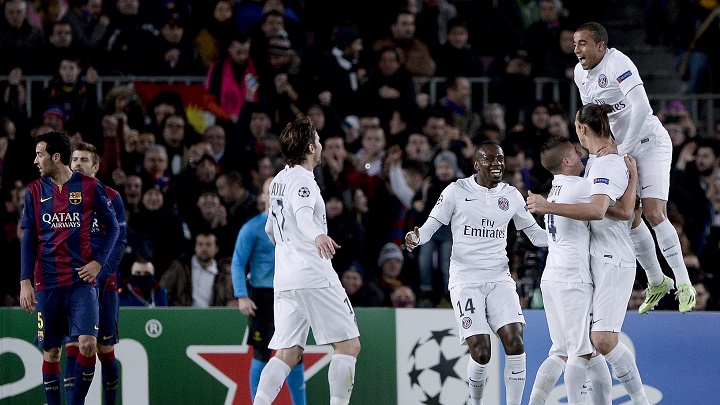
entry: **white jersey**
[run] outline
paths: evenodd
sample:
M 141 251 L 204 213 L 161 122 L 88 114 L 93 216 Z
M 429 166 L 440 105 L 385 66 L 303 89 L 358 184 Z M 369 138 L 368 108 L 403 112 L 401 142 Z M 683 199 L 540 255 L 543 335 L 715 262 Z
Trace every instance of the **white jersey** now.
M 327 233 L 325 204 L 320 194 L 320 190 L 312 172 L 299 165 L 291 167 L 287 166 L 275 176 L 269 187 L 269 203 L 270 209 L 267 222 L 271 222 L 276 245 L 275 258 L 274 291 L 279 291 L 308 288 L 322 288 L 340 284 L 339 278 L 330 261 L 320 257 L 314 242 L 299 230 L 296 217 L 298 210 L 304 207 L 310 207 L 314 212 L 313 221 L 317 227 Z
M 496 187 L 489 189 L 478 185 L 474 176 L 454 181 L 445 188 L 429 216 L 446 225 L 450 223 L 453 239 L 449 276 L 449 288 L 461 284 L 507 280 L 509 276 L 506 248 L 507 242 L 507 229 L 510 219 L 514 220 L 516 228 L 520 230 L 536 224 L 534 217 L 526 210 L 524 198 L 516 188 L 505 183 L 499 183 Z
M 626 97 L 627 93 L 636 86 L 643 84 L 637 68 L 631 59 L 615 48 L 609 48 L 600 63 L 595 67 L 589 70 L 584 70 L 579 63 L 574 68 L 574 79 L 579 91 L 583 104 L 607 104 L 613 106 L 613 111 L 608 114 L 611 130 L 618 145 L 622 145 L 622 152 L 634 156 L 638 151 L 640 145 L 651 141 L 655 141 L 654 137 L 669 137 L 658 118 L 650 112 L 645 118 L 641 133 L 627 133 L 630 125 L 632 107 Z
M 629 267 L 634 266 L 636 260 L 632 241 L 630 235 L 631 220 L 620 220 L 606 215 L 602 220 L 590 221 L 591 236 L 590 249 L 591 256 L 618 266 Z M 591 182 L 591 195 L 601 194 L 606 195 L 613 201 L 609 205 L 613 206 L 619 197 L 623 195 L 629 185 L 629 173 L 623 157 L 616 154 L 611 154 L 601 157 L 591 155 L 587 163 L 585 177 Z
M 582 221 L 552 214 L 545 214 L 545 220 L 546 232 L 548 236 L 548 254 L 545 268 L 542 275 L 542 281 L 553 281 L 583 283 L 591 284 L 592 280 L 589 263 L 590 237 L 588 221 Z M 548 202 L 568 204 L 585 203 L 589 202 L 591 187 L 589 181 L 581 177 L 556 174 L 552 182 L 552 187 L 548 196 Z

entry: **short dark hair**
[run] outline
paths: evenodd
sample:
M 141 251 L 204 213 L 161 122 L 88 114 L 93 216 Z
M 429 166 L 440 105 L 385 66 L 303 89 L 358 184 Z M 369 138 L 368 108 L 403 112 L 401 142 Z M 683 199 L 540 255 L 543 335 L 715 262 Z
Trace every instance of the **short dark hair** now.
M 553 174 L 559 173 L 562 164 L 562 160 L 567 156 L 567 145 L 570 145 L 574 147 L 568 138 L 557 136 L 552 136 L 544 142 L 541 148 L 540 158 L 542 166 Z
M 238 186 L 244 189 L 244 185 L 242 176 L 239 172 L 235 170 L 231 170 L 231 171 L 224 172 L 219 175 L 218 178 L 223 177 L 221 178 L 225 178 L 228 183 L 229 184 L 233 184 Z
M 316 130 L 310 120 L 305 116 L 301 116 L 286 125 L 280 136 L 280 141 L 283 158 L 289 166 L 302 164 L 305 161 L 309 146 L 314 144 L 315 138 Z
M 590 32 L 590 37 L 597 43 L 604 42 L 607 47 L 609 38 L 607 31 L 604 26 L 599 23 L 595 22 L 589 22 L 581 25 L 576 29 L 576 33 L 578 31 L 586 30 Z
M 46 142 L 46 150 L 49 155 L 60 154 L 60 160 L 63 164 L 68 165 L 70 164 L 71 156 L 71 145 L 69 139 L 64 133 L 56 131 L 51 131 L 46 133 L 40 134 L 35 138 L 35 143 L 36 145 L 42 142 Z
M 82 151 L 89 152 L 91 155 L 93 165 L 100 164 L 100 157 L 97 148 L 93 144 L 86 142 L 81 142 L 73 148 L 73 151 Z

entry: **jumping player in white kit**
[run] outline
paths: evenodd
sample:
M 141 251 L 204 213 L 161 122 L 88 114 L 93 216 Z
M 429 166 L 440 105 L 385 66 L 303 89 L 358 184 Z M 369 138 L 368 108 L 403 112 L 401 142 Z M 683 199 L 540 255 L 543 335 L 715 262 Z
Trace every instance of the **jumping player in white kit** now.
M 461 340 L 469 346 L 471 358 L 466 368 L 472 405 L 481 404 L 486 380 L 486 371 L 491 353 L 490 332 L 495 333 L 503 343 L 506 356 L 504 379 L 506 390 L 506 404 L 519 405 L 522 398 L 526 376 L 526 358 L 523 339 L 524 320 L 515 283 L 510 274 L 506 252 L 508 223 L 513 219 L 516 229 L 523 231 L 535 246 L 547 247 L 547 235 L 526 209 L 523 197 L 516 188 L 501 181 L 505 167 L 503 150 L 497 143 L 486 141 L 478 146 L 473 157 L 476 175 L 455 181 L 445 188 L 425 223 L 407 234 L 405 240 L 408 251 L 427 242 L 440 226 L 450 224 L 453 236 L 453 242 L 449 275 L 449 289 Z
M 262 371 L 254 405 L 269 405 L 275 399 L 291 369 L 299 363 L 311 327 L 317 344 L 332 344 L 334 351 L 328 373 L 331 405 L 348 405 L 353 388 L 356 359 L 360 351 L 359 334 L 353 308 L 330 261 L 339 246 L 327 235 L 327 229 L 325 205 L 313 174 L 313 168 L 320 163 L 322 149 L 317 132 L 309 120 L 304 116 L 288 124 L 281 133 L 280 140 L 283 156 L 287 165 L 273 180 L 269 189 L 270 194 L 268 218 L 265 229 L 275 246 L 274 303 L 275 331 L 268 347 L 278 350 Z
M 590 266 L 594 288 L 592 299 L 591 331 L 590 338 L 595 348 L 610 363 L 616 376 L 632 399 L 632 405 L 649 405 L 633 353 L 618 339 L 621 330 L 634 281 L 636 264 L 630 230 L 637 184 L 632 158 L 613 153 L 600 157 L 595 156 L 598 150 L 613 143 L 607 115 L 613 107 L 606 105 L 586 104 L 579 109 L 575 121 L 576 131 L 581 144 L 590 153 L 585 176 L 591 182 L 590 199 L 588 203 L 550 203 L 541 196 L 530 193 L 527 201 L 530 212 L 563 216 L 579 220 L 590 220 Z M 611 384 L 608 378 L 596 378 L 588 371 L 593 384 L 593 403 L 611 404 L 610 394 Z M 606 215 L 611 204 L 619 207 L 610 215 Z M 608 373 L 603 361 L 598 360 L 604 367 L 597 367 Z M 598 380 L 606 382 L 595 385 Z M 590 369 L 590 363 L 583 363 Z
M 579 60 L 574 71 L 574 78 L 583 103 L 605 104 L 612 107 L 609 117 L 611 130 L 617 144 L 617 151 L 620 156 L 628 154 L 636 158 L 639 177 L 638 191 L 642 201 L 642 212 L 655 232 L 657 243 L 673 272 L 677 286 L 676 296 L 679 302 L 679 309 L 682 314 L 695 308 L 695 294 L 684 262 L 678 235 L 674 227 L 667 218 L 667 206 L 672 148 L 669 135 L 653 112 L 637 69 L 633 62 L 619 50 L 607 47 L 608 35 L 604 27 L 597 23 L 591 22 L 580 25 L 574 33 L 575 53 Z M 663 274 L 658 260 L 652 235 L 640 215 L 636 215 L 632 228 L 631 235 L 637 260 L 645 270 L 649 282 L 645 301 L 639 309 L 639 313 L 646 313 L 654 308 L 662 297 L 673 289 L 673 280 Z

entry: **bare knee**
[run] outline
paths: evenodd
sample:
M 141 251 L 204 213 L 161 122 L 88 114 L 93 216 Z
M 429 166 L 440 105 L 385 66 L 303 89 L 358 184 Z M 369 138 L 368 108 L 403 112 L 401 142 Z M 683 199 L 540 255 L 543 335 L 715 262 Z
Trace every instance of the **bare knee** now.
M 591 332 L 591 341 L 593 345 L 601 354 L 605 355 L 612 351 L 618 343 L 619 338 L 617 333 L 609 332 Z
M 78 340 L 79 345 L 79 350 L 82 355 L 86 357 L 93 357 L 96 353 L 97 340 L 94 336 L 86 335 L 81 335 Z
M 489 335 L 477 335 L 466 338 L 466 342 L 469 347 L 469 351 L 472 359 L 479 364 L 488 364 L 491 358 L 491 346 L 490 342 Z
M 519 323 L 513 323 L 504 326 L 498 330 L 498 334 L 503 344 L 506 355 L 519 355 L 524 353 L 523 326 Z
M 647 203 L 644 200 L 642 209 L 645 217 L 653 228 L 658 225 L 667 219 L 664 202 L 660 200 L 653 200 Z
M 333 346 L 335 354 L 342 354 L 352 356 L 357 358 L 361 349 L 361 346 L 358 338 L 353 338 L 345 341 L 334 343 Z
M 304 349 L 298 346 L 294 346 L 287 349 L 281 349 L 276 352 L 275 357 L 287 364 L 291 368 L 295 367 L 296 365 L 300 363 Z
M 112 345 L 104 345 L 98 344 L 97 347 L 97 351 L 100 353 L 109 353 L 113 351 L 114 350 L 114 346 Z
M 44 349 L 43 356 L 44 361 L 53 363 L 58 362 L 60 362 L 61 356 L 61 352 L 59 347 L 56 348 Z

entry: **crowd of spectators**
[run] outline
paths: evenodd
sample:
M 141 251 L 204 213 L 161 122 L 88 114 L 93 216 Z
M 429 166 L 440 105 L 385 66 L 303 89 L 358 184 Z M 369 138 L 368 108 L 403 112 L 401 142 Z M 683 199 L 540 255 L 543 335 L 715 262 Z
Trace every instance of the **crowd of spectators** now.
M 323 145 L 322 163 L 315 174 L 326 202 L 328 233 L 341 247 L 332 261 L 354 306 L 430 306 L 447 305 L 447 279 L 452 237 L 448 229 L 440 229 L 430 242 L 411 254 L 402 248 L 404 233 L 425 221 L 445 185 L 473 173 L 471 157 L 477 144 L 488 139 L 502 144 L 506 157 L 505 180 L 523 192 L 547 192 L 552 176 L 539 165 L 539 147 L 550 134 L 574 137 L 573 114 L 558 102 L 536 101 L 533 77 L 553 77 L 570 86 L 575 63 L 572 35 L 579 22 L 558 0 L 514 1 L 395 0 L 379 2 L 332 2 L 289 0 L 177 0 L 170 2 L 143 0 L 4 0 L 0 17 L 0 74 L 8 78 L 0 84 L 0 258 L 0 293 L 4 305 L 17 305 L 21 231 L 18 227 L 26 185 L 39 175 L 33 164 L 33 136 L 49 130 L 65 131 L 74 143 L 85 141 L 94 144 L 102 155 L 98 178 L 121 193 L 128 218 L 128 245 L 119 271 L 129 302 L 177 305 L 233 305 L 229 261 L 240 226 L 257 213 L 257 195 L 264 181 L 284 167 L 277 139 L 285 124 L 298 114 L 307 114 L 317 129 Z M 681 103 L 673 103 L 659 113 L 676 146 L 668 213 L 685 243 L 684 254 L 692 276 L 717 298 L 720 252 L 720 124 L 713 134 L 698 133 Z M 133 88 L 132 76 L 206 76 L 203 98 L 215 121 L 200 128 L 192 125 L 180 93 L 165 90 L 144 103 Z M 525 307 L 542 307 L 539 286 L 546 251 L 533 247 L 521 233 L 508 232 L 509 263 Z M 470 106 L 473 90 L 469 77 L 491 77 L 490 104 Z M 112 74 L 130 78 L 97 98 L 97 80 Z M 447 77 L 435 101 L 416 78 Z M 24 87 L 23 75 L 50 75 L 46 86 Z M 194 282 L 205 283 L 201 299 L 193 295 Z M 202 281 L 190 276 L 191 267 L 204 269 Z M 672 300 L 662 300 L 661 308 L 673 307 Z

